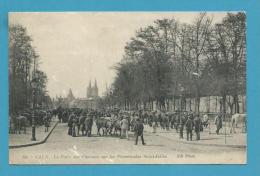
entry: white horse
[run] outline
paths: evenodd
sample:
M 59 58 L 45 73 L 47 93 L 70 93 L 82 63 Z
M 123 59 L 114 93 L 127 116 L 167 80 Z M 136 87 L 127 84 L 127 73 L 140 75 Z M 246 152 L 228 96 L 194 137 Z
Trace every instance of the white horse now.
M 246 121 L 246 114 L 242 114 L 236 113 L 237 114 L 233 114 L 231 118 L 231 122 L 230 133 L 236 133 L 236 130 L 235 130 L 238 126 L 239 123 L 243 125 L 242 128 L 243 126 L 246 130 L 246 124 L 247 126 Z

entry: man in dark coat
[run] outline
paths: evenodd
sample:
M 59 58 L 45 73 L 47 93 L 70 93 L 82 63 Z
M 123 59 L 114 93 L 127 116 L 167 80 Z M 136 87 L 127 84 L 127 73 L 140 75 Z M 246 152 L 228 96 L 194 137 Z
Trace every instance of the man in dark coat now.
M 221 115 L 217 115 L 215 118 L 216 132 L 218 135 L 219 133 L 219 131 L 222 127 L 222 120 Z
M 196 140 L 200 140 L 200 132 L 202 124 L 201 120 L 199 116 L 200 115 L 196 115 L 195 119 L 194 120 L 194 130 L 196 134 Z
M 175 118 L 174 125 L 174 126 L 177 134 L 179 126 L 180 122 L 180 117 L 181 115 L 179 111 L 177 111 L 174 118 Z
M 48 132 L 50 124 L 49 119 L 47 116 L 47 113 L 44 118 L 44 119 L 45 132 Z
M 192 136 L 193 122 L 190 115 L 189 115 L 185 125 L 186 129 L 187 141 L 191 140 L 192 142 Z
M 69 119 L 70 117 L 72 120 L 72 136 L 75 137 L 77 136 L 76 131 L 76 127 L 78 123 L 78 120 L 75 115 L 74 112 L 70 115 Z
M 68 123 L 68 128 L 69 126 L 68 131 L 68 135 L 72 135 L 73 121 L 73 116 L 71 116 L 73 115 L 69 116 Z
M 144 127 L 142 122 L 141 122 L 139 118 L 137 118 L 136 125 L 135 123 L 134 129 L 136 137 L 135 144 L 136 146 L 138 143 L 138 137 L 141 136 L 142 144 L 145 145 L 144 139 L 143 136 L 143 131 Z

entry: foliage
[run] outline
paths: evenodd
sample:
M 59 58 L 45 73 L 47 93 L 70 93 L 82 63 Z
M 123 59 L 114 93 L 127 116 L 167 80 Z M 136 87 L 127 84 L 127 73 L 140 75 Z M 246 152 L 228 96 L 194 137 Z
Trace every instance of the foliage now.
M 141 103 L 145 105 L 152 101 L 156 101 L 160 108 L 164 108 L 168 100 L 181 95 L 185 98 L 190 97 L 196 97 L 197 108 L 199 105 L 200 96 L 213 95 L 224 96 L 231 95 L 236 99 L 238 95 L 245 94 L 245 79 L 246 75 L 245 36 L 245 13 L 228 13 L 221 23 L 214 25 L 206 13 L 201 13 L 192 24 L 181 23 L 173 19 L 160 19 L 155 21 L 154 25 L 139 29 L 136 33 L 125 46 L 125 54 L 121 62 L 116 65 L 114 69 L 118 72 L 109 94 L 104 98 L 109 100 L 120 106 L 130 107 L 137 106 Z
M 26 108 L 30 108 L 32 104 L 32 97 L 33 93 L 32 82 L 34 81 L 36 82 L 37 94 L 39 97 L 38 101 L 42 100 L 39 98 L 45 96 L 46 91 L 46 87 L 47 77 L 45 73 L 39 70 L 39 64 L 38 66 L 39 57 L 36 52 L 32 45 L 32 39 L 27 33 L 26 28 L 21 25 L 17 24 L 9 25 L 9 94 L 10 112 L 13 113 L 22 110 Z

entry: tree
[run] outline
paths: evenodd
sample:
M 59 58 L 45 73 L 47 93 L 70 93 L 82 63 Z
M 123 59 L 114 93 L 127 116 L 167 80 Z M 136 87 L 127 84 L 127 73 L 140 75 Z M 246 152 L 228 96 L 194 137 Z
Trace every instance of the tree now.
M 240 13 L 234 14 L 228 13 L 227 15 L 220 24 L 216 24 L 213 30 L 212 36 L 208 38 L 208 46 L 209 62 L 215 77 L 215 84 L 217 88 L 218 94 L 222 96 L 223 103 L 225 106 L 227 99 L 227 95 L 231 95 L 233 97 L 233 101 L 228 100 L 228 104 L 230 107 L 231 112 L 233 112 L 233 107 L 235 104 L 235 112 L 239 112 L 238 94 L 245 94 L 245 87 L 246 65 L 246 58 L 245 54 L 246 50 L 246 37 L 245 20 L 246 18 L 244 13 Z M 226 111 L 224 105 L 224 111 Z
M 196 91 L 195 92 L 196 96 L 195 97 L 195 107 L 196 107 L 195 111 L 199 113 L 200 102 L 200 98 L 201 94 L 200 89 L 202 87 L 199 82 L 202 82 L 201 76 L 205 66 L 204 64 L 205 62 L 205 55 L 206 41 L 212 21 L 211 19 L 207 17 L 206 13 L 201 13 L 199 16 L 191 26 L 191 34 L 190 38 L 191 48 L 190 47 L 191 52 L 190 56 L 191 56 L 190 60 L 193 64 L 193 72 L 197 74 L 197 75 L 194 82 L 195 82 Z
M 137 107 L 142 103 L 146 109 L 146 103 L 151 110 L 154 101 L 156 101 L 158 109 L 166 109 L 169 105 L 169 100 L 183 95 L 183 99 L 186 103 L 186 98 L 195 98 L 195 111 L 199 113 L 200 101 L 200 97 L 209 95 L 222 96 L 222 102 L 226 103 L 226 96 L 232 96 L 234 101 L 230 105 L 232 109 L 234 104 L 238 113 L 238 95 L 245 94 L 245 14 L 241 13 L 235 14 L 228 14 L 220 24 L 212 25 L 212 20 L 205 13 L 201 13 L 192 24 L 181 23 L 173 19 L 163 19 L 155 20 L 153 25 L 142 28 L 137 31 L 135 35 L 125 46 L 125 53 L 121 62 L 115 66 L 117 73 L 113 86 L 113 92 L 109 97 L 129 109 L 129 107 Z M 181 86 L 183 90 L 179 90 Z
M 46 74 L 39 70 L 39 67 L 38 63 L 39 57 L 35 51 L 32 45 L 32 39 L 27 33 L 26 28 L 21 25 L 17 24 L 9 25 L 9 96 L 10 112 L 13 113 L 24 110 L 26 108 L 30 108 L 32 101 L 32 92 L 31 83 L 33 79 L 33 74 L 34 70 L 38 70 L 38 71 L 35 73 L 39 75 L 42 84 L 38 86 L 41 88 L 41 91 L 45 91 L 46 84 L 47 78 Z

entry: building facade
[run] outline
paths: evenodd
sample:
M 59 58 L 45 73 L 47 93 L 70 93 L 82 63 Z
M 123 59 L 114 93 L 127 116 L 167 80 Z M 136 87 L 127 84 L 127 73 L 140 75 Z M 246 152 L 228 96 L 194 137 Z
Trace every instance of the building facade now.
M 97 82 L 95 79 L 94 86 L 91 86 L 91 82 L 90 80 L 89 85 L 87 88 L 87 92 L 86 97 L 82 98 L 75 98 L 71 89 L 69 89 L 69 91 L 67 95 L 67 97 L 63 98 L 61 97 L 57 98 L 56 103 L 56 107 L 60 106 L 64 108 L 95 108 L 93 109 L 97 108 L 97 103 L 99 99 L 98 93 L 98 89 Z

